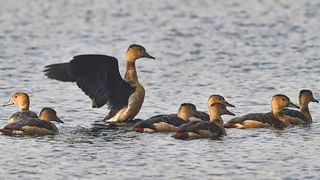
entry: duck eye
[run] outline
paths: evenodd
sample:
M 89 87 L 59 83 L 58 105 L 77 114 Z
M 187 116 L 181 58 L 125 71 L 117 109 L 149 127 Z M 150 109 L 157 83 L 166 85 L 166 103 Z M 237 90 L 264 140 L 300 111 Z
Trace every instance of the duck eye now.
M 16 98 L 17 98 L 17 94 L 16 96 L 13 97 Z
M 223 99 L 219 98 L 218 100 L 221 101 Z

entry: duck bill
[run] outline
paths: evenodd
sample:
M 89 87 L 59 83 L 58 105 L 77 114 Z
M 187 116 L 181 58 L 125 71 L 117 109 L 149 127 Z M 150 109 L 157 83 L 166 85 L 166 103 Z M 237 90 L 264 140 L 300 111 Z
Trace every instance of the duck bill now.
M 288 107 L 298 108 L 299 110 L 299 106 L 298 106 L 290 101 L 289 102 Z
M 235 107 L 235 106 L 226 101 L 225 100 L 225 105 L 228 107 Z
M 3 104 L 3 107 L 13 105 L 15 103 L 11 102 L 11 100 Z
M 53 120 L 59 123 L 65 123 L 59 118 L 57 117 Z
M 144 57 L 147 58 L 151 59 L 155 59 L 156 58 L 152 56 L 146 52 L 145 51 Z
M 317 99 L 313 98 L 312 98 L 311 102 L 314 102 L 319 103 L 319 101 Z
M 227 110 L 225 114 L 228 115 L 236 116 L 235 115 L 235 114 L 231 112 L 228 110 Z

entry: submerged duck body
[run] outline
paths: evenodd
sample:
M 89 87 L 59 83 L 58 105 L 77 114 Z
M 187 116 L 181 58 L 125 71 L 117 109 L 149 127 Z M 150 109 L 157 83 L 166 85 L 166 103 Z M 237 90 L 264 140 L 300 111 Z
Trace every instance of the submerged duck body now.
M 190 119 L 191 118 L 195 116 L 197 112 L 196 109 L 195 105 L 194 105 L 190 103 L 184 103 L 180 105 L 178 112 L 178 116 L 174 115 L 160 115 L 154 116 L 150 118 L 137 123 L 134 125 L 133 130 L 137 132 L 150 132 L 148 133 L 155 132 L 173 132 L 181 125 L 189 121 Z
M 229 128 L 240 128 L 244 129 L 249 128 L 262 128 L 271 126 L 277 128 L 283 128 L 291 124 L 305 123 L 302 119 L 285 115 L 283 111 L 283 108 L 288 107 L 299 108 L 297 105 L 293 104 L 287 96 L 281 94 L 277 94 L 272 97 L 271 105 L 272 111 L 269 113 L 252 113 L 242 116 L 231 119 L 231 120 L 224 124 L 224 127 Z
M 19 107 L 19 111 L 11 115 L 8 120 L 8 124 L 15 123 L 18 119 L 29 118 L 36 118 L 38 117 L 36 113 L 29 110 L 30 102 L 30 100 L 29 95 L 23 92 L 18 92 L 13 94 L 8 102 L 3 105 L 4 106 L 15 105 Z
M 58 128 L 50 121 L 55 121 L 60 123 L 64 123 L 57 116 L 55 110 L 51 108 L 43 108 L 39 114 L 39 118 L 23 117 L 19 118 L 18 121 L 15 122 L 7 125 L 2 129 L 0 131 L 1 132 L 6 135 L 51 135 L 56 134 L 59 132 Z
M 134 44 L 129 46 L 126 55 L 126 70 L 124 78 L 122 78 L 119 71 L 118 62 L 116 58 L 110 56 L 90 54 L 76 56 L 68 63 L 53 64 L 46 66 L 44 71 L 46 76 L 49 78 L 65 82 L 75 82 L 84 93 L 89 96 L 92 101 L 92 107 L 97 108 L 101 107 L 106 104 L 107 104 L 110 109 L 109 114 L 103 119 L 107 122 L 122 122 L 133 119 L 137 115 L 141 108 L 144 100 L 145 94 L 144 88 L 139 82 L 135 65 L 135 61 L 140 58 L 156 59 L 148 54 L 144 47 L 140 45 Z
M 216 139 L 222 136 L 227 135 L 225 130 L 223 126 L 223 121 L 221 117 L 221 115 L 225 114 L 234 115 L 233 113 L 226 109 L 226 108 L 225 104 L 219 103 L 214 103 L 209 106 L 209 111 L 210 121 L 191 121 L 187 123 L 180 126 L 177 130 L 173 136 L 175 138 L 180 139 L 184 139 L 205 138 L 209 138 Z

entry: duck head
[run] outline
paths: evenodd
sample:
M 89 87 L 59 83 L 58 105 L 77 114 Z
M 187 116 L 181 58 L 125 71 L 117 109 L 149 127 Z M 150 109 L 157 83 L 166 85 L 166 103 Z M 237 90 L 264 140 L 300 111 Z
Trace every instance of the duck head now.
M 224 115 L 230 115 L 234 116 L 236 115 L 227 109 L 225 104 L 221 103 L 212 103 L 209 108 L 209 114 L 215 114 L 219 116 Z
M 300 107 L 293 103 L 292 103 L 288 97 L 282 94 L 277 94 L 272 97 L 272 109 L 275 110 L 280 110 L 285 107 L 289 107 L 298 108 Z
M 208 100 L 208 106 L 210 106 L 212 104 L 217 103 L 221 103 L 226 105 L 224 106 L 231 107 L 235 107 L 235 106 L 226 101 L 224 97 L 220 95 L 211 95 Z
M 26 93 L 22 92 L 18 92 L 14 94 L 13 94 L 10 99 L 9 101 L 2 105 L 4 106 L 15 105 L 19 107 L 20 111 L 28 111 L 29 109 L 30 102 L 29 97 Z
M 302 106 L 307 106 L 310 102 L 314 102 L 319 103 L 319 101 L 313 97 L 313 95 L 312 91 L 304 89 L 305 90 L 301 90 L 299 94 L 299 105 Z
M 60 123 L 64 123 L 57 115 L 56 111 L 54 109 L 47 107 L 46 107 L 42 109 L 39 114 L 39 119 L 46 121 L 55 121 Z
M 126 59 L 129 61 L 135 61 L 136 59 L 143 58 L 155 59 L 156 58 L 147 53 L 146 49 L 142 46 L 137 44 L 133 44 L 129 46 L 126 54 Z
M 184 120 L 188 120 L 190 117 L 194 117 L 196 115 L 197 111 L 196 106 L 194 104 L 190 103 L 184 103 L 180 105 L 178 112 L 178 117 Z

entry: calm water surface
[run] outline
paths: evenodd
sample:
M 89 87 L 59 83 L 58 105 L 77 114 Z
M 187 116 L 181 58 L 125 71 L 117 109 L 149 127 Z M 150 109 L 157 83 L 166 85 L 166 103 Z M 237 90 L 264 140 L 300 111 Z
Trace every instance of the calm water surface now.
M 0 179 L 175 179 L 320 179 L 320 143 L 319 104 L 310 104 L 315 123 L 308 127 L 294 127 L 279 131 L 270 129 L 248 130 L 229 129 L 228 136 L 219 141 L 205 140 L 181 141 L 171 138 L 169 134 L 141 134 L 129 131 L 124 128 L 108 128 L 102 125 L 96 124 L 107 112 L 106 108 L 92 109 L 90 99 L 72 83 L 64 83 L 46 79 L 42 73 L 43 67 L 48 64 L 69 61 L 73 55 L 84 53 L 100 53 L 112 55 L 120 59 L 120 72 L 124 71 L 122 59 L 128 46 L 133 43 L 143 44 L 152 56 L 158 57 L 156 61 L 142 59 L 137 62 L 139 77 L 146 90 L 146 98 L 138 118 L 146 118 L 159 113 L 171 113 L 176 111 L 179 105 L 184 102 L 192 102 L 201 110 L 206 110 L 206 101 L 210 94 L 221 94 L 238 107 L 230 109 L 239 115 L 251 112 L 264 112 L 270 110 L 270 98 L 277 93 L 284 93 L 297 103 L 299 89 L 308 88 L 314 91 L 314 96 L 319 99 L 320 49 L 320 2 L 311 0 L 300 1 L 264 0 L 257 1 L 165 0 L 161 1 L 143 0 L 130 1 L 120 0 L 101 1 L 97 0 L 57 0 L 53 1 L 27 0 L 0 0 L 0 102 L 5 102 L 14 91 L 27 91 L 31 98 L 31 109 L 38 112 L 44 106 L 54 107 L 65 123 L 59 126 L 61 132 L 58 136 L 35 137 L 10 137 L 0 136 Z M 9 115 L 16 111 L 15 107 L 0 108 L 0 125 L 4 126 Z M 225 116 L 225 121 L 231 117 Z

